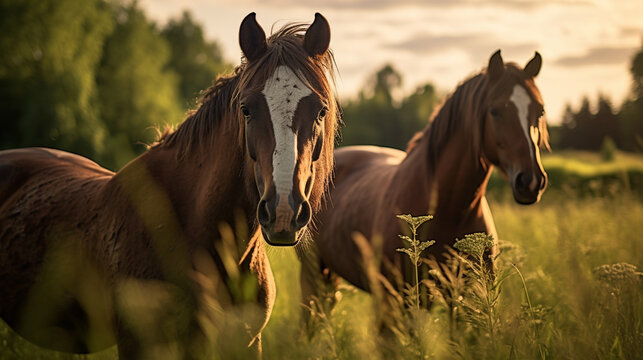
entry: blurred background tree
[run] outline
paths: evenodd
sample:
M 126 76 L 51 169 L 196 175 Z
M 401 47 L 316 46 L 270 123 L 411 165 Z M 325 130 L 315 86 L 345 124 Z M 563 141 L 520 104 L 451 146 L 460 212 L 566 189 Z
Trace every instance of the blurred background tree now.
M 112 31 L 111 10 L 107 4 L 99 0 L 78 1 L 74 0 L 32 0 L 18 1 L 2 0 L 0 4 L 0 33 L 12 36 L 0 36 L 0 118 L 2 129 L 0 137 L 0 147 L 5 148 L 31 146 L 51 146 L 80 153 L 95 158 L 102 153 L 106 132 L 97 110 L 97 93 L 94 78 L 105 38 Z
M 632 88 L 630 97 L 624 103 L 621 108 L 619 115 L 621 122 L 621 133 L 623 136 L 622 143 L 623 149 L 632 150 L 643 151 L 643 44 L 638 53 L 634 57 L 630 69 L 632 76 Z
M 145 145 L 154 141 L 156 136 L 155 127 L 181 122 L 188 107 L 193 106 L 200 91 L 209 87 L 217 75 L 232 68 L 223 61 L 221 49 L 216 42 L 204 40 L 202 27 L 186 12 L 160 29 L 146 17 L 136 1 L 77 0 L 0 0 L 0 32 L 12 35 L 0 37 L 0 119 L 3 130 L 0 136 L 0 149 L 33 146 L 44 146 L 62 149 L 89 157 L 114 171 L 145 150 Z
M 574 111 L 570 105 L 567 105 L 563 118 L 561 133 L 561 137 L 557 145 L 560 148 L 570 148 L 582 150 L 590 150 L 595 151 L 601 148 L 602 144 L 609 139 L 616 144 L 622 145 L 620 127 L 620 119 L 617 113 L 614 111 L 610 100 L 603 95 L 599 95 L 597 100 L 595 113 L 591 110 L 592 106 L 588 98 L 584 97 L 578 111 Z
M 145 145 L 154 141 L 157 135 L 153 128 L 168 123 L 176 123 L 180 121 L 184 112 L 180 105 L 178 93 L 178 79 L 176 73 L 167 67 L 170 57 L 170 47 L 152 23 L 148 21 L 135 2 L 128 5 L 116 5 L 111 13 L 115 24 L 114 30 L 106 40 L 96 79 L 102 120 L 109 134 L 106 140 L 106 151 L 100 158 L 102 163 L 111 164 L 117 168 L 123 165 L 137 154 L 145 150 Z
M 554 148 L 563 149 L 573 149 L 599 151 L 605 142 L 613 142 L 619 149 L 639 152 L 643 150 L 643 46 L 634 57 L 630 69 L 632 76 L 632 88 L 631 93 L 621 106 L 620 110 L 614 108 L 610 100 L 604 95 L 599 95 L 594 106 L 591 103 L 588 97 L 583 98 L 580 107 L 576 112 L 569 103 L 564 113 L 560 129 L 553 128 L 553 132 L 557 134 L 552 144 Z
M 232 66 L 224 61 L 221 49 L 216 41 L 208 41 L 204 38 L 202 26 L 195 22 L 189 12 L 185 11 L 180 18 L 170 20 L 161 33 L 170 45 L 171 55 L 168 67 L 178 75 L 180 100 L 183 107 L 194 107 L 200 91 L 209 87 L 218 74 L 231 70 Z
M 433 85 L 427 84 L 419 87 L 411 94 L 396 101 L 395 93 L 399 95 L 403 81 L 402 77 L 392 65 L 386 64 L 367 80 L 365 88 L 361 91 L 357 99 L 346 102 L 343 106 L 343 111 L 345 124 L 342 137 L 342 145 L 370 144 L 404 149 L 415 132 L 422 130 L 428 123 L 429 118 L 439 100 Z
M 115 171 L 145 149 L 144 144 L 154 141 L 156 134 L 152 128 L 182 121 L 186 110 L 195 106 L 199 92 L 210 86 L 218 74 L 231 70 L 232 66 L 225 61 L 219 43 L 205 38 L 203 28 L 187 11 L 160 27 L 150 21 L 135 0 L 23 0 L 0 0 L 0 32 L 11 35 L 0 37 L 0 123 L 3 130 L 0 134 L 0 149 L 31 146 L 45 146 L 63 149 L 89 157 Z M 405 95 L 402 89 L 404 80 L 393 65 L 387 64 L 370 76 L 356 98 L 343 101 L 345 123 L 341 145 L 370 144 L 404 149 L 414 133 L 423 129 L 442 97 L 430 82 Z M 577 110 L 568 104 L 561 126 L 549 126 L 554 149 L 577 149 L 597 151 L 614 147 L 630 151 L 643 151 L 643 47 L 634 57 L 630 68 L 633 80 L 631 94 L 619 109 L 606 96 L 601 94 L 594 102 L 586 97 Z

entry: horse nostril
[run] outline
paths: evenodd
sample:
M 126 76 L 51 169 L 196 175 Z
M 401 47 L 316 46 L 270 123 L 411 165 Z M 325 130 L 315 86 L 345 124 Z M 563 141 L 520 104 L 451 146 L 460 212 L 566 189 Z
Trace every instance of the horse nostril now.
M 519 173 L 516 178 L 516 185 L 518 189 L 523 190 L 529 189 L 532 178 L 530 175 L 523 173 Z
M 265 200 L 261 200 L 258 206 L 257 211 L 257 218 L 260 224 L 265 227 L 269 227 L 270 223 L 271 223 L 271 218 L 270 213 L 268 209 L 268 202 Z
M 301 228 L 307 225 L 311 218 L 311 209 L 310 205 L 308 201 L 303 201 L 305 202 L 302 202 L 298 210 L 296 218 L 296 222 L 297 228 Z

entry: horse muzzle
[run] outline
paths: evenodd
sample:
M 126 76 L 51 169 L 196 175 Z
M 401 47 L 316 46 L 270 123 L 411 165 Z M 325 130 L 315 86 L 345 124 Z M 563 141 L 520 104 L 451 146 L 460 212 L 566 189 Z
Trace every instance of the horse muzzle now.
M 296 245 L 299 239 L 298 232 L 308 224 L 311 218 L 311 208 L 308 201 L 296 201 L 292 195 L 284 194 L 278 194 L 271 198 L 262 198 L 257 209 L 257 218 L 261 226 L 264 238 L 268 244 L 275 246 L 292 246 Z
M 539 201 L 544 190 L 547 184 L 547 175 L 543 173 L 520 172 L 513 177 L 512 188 L 515 201 L 520 204 L 527 205 L 535 203 Z

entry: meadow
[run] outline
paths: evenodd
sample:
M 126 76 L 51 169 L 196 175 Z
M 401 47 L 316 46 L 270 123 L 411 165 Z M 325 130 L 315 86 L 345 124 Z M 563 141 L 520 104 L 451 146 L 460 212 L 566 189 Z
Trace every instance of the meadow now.
M 617 153 L 614 161 L 604 162 L 595 154 L 575 152 L 544 156 L 544 167 L 550 175 L 550 187 L 538 205 L 522 206 L 513 203 L 508 185 L 499 174 L 494 175 L 489 191 L 489 199 L 498 231 L 501 250 L 498 260 L 499 279 L 483 279 L 493 302 L 487 307 L 471 307 L 466 298 L 471 295 L 464 290 L 455 311 L 459 313 L 455 322 L 449 320 L 452 309 L 437 300 L 431 310 L 421 310 L 401 319 L 401 332 L 391 337 L 380 337 L 376 327 L 377 311 L 373 297 L 344 283 L 336 297 L 339 301 L 332 311 L 301 305 L 299 286 L 299 265 L 293 249 L 272 248 L 269 255 L 277 286 L 277 301 L 270 321 L 263 335 L 263 359 L 635 359 L 643 350 L 643 304 L 641 300 L 643 252 L 643 157 Z M 39 349 L 20 338 L 0 323 L 0 359 L 115 359 L 115 347 L 93 355 L 74 356 Z M 219 340 L 209 355 L 222 359 L 244 358 L 244 344 L 224 328 L 218 328 Z M 311 311 L 317 325 L 315 335 L 309 338 L 303 328 L 301 319 L 303 311 Z M 465 281 L 477 281 L 472 275 Z M 477 321 L 483 316 L 491 321 Z

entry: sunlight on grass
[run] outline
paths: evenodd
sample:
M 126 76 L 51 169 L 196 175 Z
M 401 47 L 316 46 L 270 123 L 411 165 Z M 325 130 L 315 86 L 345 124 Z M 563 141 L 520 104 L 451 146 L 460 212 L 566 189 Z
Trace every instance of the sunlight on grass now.
M 565 151 L 552 154 L 543 154 L 543 165 L 546 170 L 555 167 L 565 168 L 571 172 L 575 172 L 583 176 L 595 175 L 621 171 L 628 169 L 643 171 L 643 157 L 621 152 L 617 152 L 613 161 L 603 161 L 598 154 L 589 152 L 575 151 Z
M 421 326 L 412 331 L 421 338 L 419 350 L 431 359 L 474 358 L 486 359 L 599 358 L 624 359 L 635 358 L 640 350 L 643 307 L 640 297 L 640 270 L 643 263 L 643 202 L 630 192 L 614 193 L 608 196 L 573 196 L 564 189 L 549 189 L 538 205 L 522 206 L 514 203 L 504 179 L 500 187 L 491 193 L 489 201 L 498 231 L 501 252 L 498 258 L 499 267 L 512 270 L 502 283 L 502 290 L 493 310 L 498 319 L 493 321 L 494 346 L 483 346 L 490 341 L 483 331 L 467 331 L 455 342 L 449 340 L 450 328 L 448 314 L 442 304 L 420 313 Z M 277 296 L 271 319 L 263 334 L 264 359 L 375 359 L 404 358 L 410 355 L 409 346 L 400 346 L 387 354 L 376 325 L 375 303 L 371 296 L 345 283 L 340 286 L 337 304 L 330 313 L 316 314 L 322 320 L 318 332 L 309 340 L 301 316 L 307 309 L 301 302 L 300 267 L 294 248 L 269 248 L 268 255 L 277 285 Z M 0 322 L 0 359 L 117 359 L 115 347 L 90 355 L 70 355 L 41 349 L 20 338 L 4 324 Z M 560 166 L 578 172 L 585 166 L 590 166 L 589 172 L 611 171 L 623 163 L 632 168 L 643 169 L 643 159 L 618 153 L 616 164 L 602 162 L 596 156 L 579 154 L 572 160 L 567 155 L 549 155 L 545 161 L 552 167 Z M 621 270 L 633 273 L 630 282 L 619 281 Z M 223 336 L 230 333 L 220 329 Z

